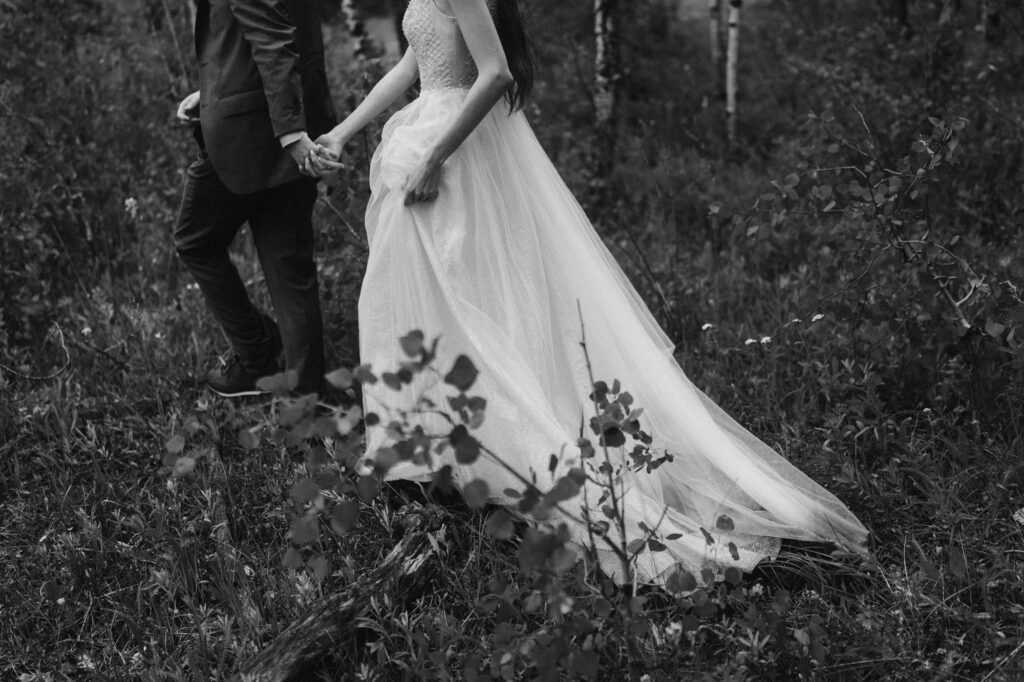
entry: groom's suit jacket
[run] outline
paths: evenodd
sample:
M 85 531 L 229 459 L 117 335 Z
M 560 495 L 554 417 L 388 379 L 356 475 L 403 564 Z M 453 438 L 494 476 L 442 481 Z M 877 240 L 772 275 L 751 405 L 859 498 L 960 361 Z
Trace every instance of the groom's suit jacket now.
M 318 0 L 196 0 L 195 45 L 200 68 L 200 122 L 203 141 L 215 171 L 227 188 L 236 193 L 249 193 L 273 187 L 301 177 L 292 158 L 283 150 L 279 137 L 305 130 L 313 139 L 333 127 L 335 119 L 327 81 Z

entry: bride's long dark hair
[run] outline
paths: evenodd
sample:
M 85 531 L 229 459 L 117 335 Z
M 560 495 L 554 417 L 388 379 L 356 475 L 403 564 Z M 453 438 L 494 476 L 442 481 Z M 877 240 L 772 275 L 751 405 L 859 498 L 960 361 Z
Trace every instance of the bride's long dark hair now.
M 532 41 L 526 33 L 525 22 L 520 6 L 520 0 L 497 0 L 494 17 L 495 25 L 514 81 L 506 95 L 511 113 L 522 108 L 532 92 L 535 67 Z

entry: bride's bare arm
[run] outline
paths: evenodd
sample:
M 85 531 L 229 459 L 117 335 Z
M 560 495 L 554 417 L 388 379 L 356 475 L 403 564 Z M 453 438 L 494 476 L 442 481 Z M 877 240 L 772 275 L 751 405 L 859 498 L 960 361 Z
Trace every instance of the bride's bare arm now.
M 437 195 L 442 165 L 480 123 L 508 90 L 513 80 L 497 31 L 485 0 L 448 0 L 451 11 L 455 17 L 478 71 L 478 76 L 453 120 L 428 151 L 420 166 L 410 175 L 405 184 L 406 204 L 433 200 Z
M 341 149 L 348 140 L 379 115 L 389 108 L 406 90 L 414 84 L 418 76 L 418 64 L 411 48 L 403 57 L 371 90 L 357 108 L 332 130 L 319 138 L 316 142 L 327 148 L 336 155 L 340 155 Z
M 497 31 L 485 0 L 448 0 L 451 11 L 455 17 L 478 70 L 478 76 L 458 113 L 448 128 L 433 145 L 430 155 L 437 164 L 441 164 L 454 152 L 506 93 L 513 80 Z

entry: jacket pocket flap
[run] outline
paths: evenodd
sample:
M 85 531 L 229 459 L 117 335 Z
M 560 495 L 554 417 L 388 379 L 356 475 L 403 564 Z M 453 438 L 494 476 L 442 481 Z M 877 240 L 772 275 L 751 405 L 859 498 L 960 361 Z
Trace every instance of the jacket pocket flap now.
M 218 106 L 223 117 L 230 117 L 256 111 L 263 111 L 268 109 L 269 107 L 265 94 L 262 89 L 229 95 L 218 99 Z

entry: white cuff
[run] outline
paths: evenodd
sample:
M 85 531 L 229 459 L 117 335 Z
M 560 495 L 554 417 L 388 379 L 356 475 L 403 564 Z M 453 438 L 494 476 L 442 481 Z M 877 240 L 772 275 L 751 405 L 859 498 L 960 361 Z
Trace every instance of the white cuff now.
M 283 149 L 287 147 L 294 142 L 302 138 L 305 133 L 303 132 L 294 132 L 281 135 L 278 139 Z

